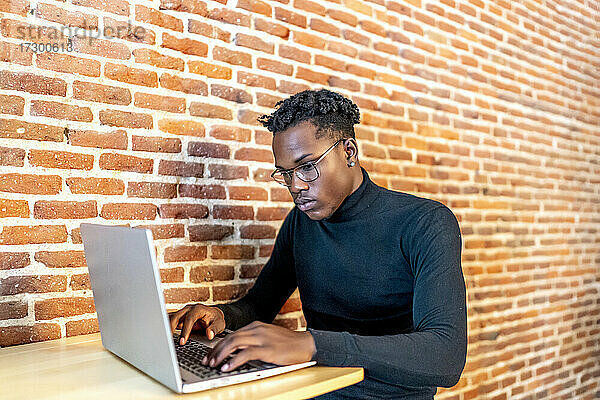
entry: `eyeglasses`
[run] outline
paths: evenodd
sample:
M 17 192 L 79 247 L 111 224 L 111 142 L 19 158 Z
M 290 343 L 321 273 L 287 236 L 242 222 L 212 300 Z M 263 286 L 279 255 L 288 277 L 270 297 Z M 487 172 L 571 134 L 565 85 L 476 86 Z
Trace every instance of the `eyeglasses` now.
M 280 169 L 272 172 L 271 177 L 277 182 L 287 187 L 291 186 L 293 178 L 292 174 L 304 182 L 310 182 L 319 178 L 319 171 L 316 166 L 331 150 L 345 139 L 339 139 L 316 160 L 302 164 L 294 168 L 285 170 Z

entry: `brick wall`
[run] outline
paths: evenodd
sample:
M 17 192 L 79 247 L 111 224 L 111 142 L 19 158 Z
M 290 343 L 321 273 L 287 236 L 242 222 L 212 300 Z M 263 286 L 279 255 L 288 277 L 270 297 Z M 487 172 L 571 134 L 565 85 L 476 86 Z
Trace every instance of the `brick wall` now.
M 328 86 L 354 100 L 362 110 L 362 124 L 357 127 L 361 163 L 380 185 L 442 201 L 457 214 L 463 234 L 463 262 L 469 301 L 469 354 L 465 371 L 457 387 L 439 391 L 438 399 L 520 399 L 597 398 L 600 388 L 600 251 L 600 8 L 595 0 L 368 0 L 286 0 L 266 2 L 253 0 L 110 0 L 104 1 L 0 0 L 0 347 L 98 331 L 78 226 L 82 221 L 148 227 L 154 232 L 167 302 L 174 308 L 191 301 L 218 303 L 242 296 L 268 258 L 278 227 L 292 205 L 287 191 L 267 178 L 272 166 L 271 135 L 256 122 L 256 117 L 271 111 L 276 101 L 304 89 Z M 294 294 L 284 307 L 276 322 L 292 328 L 303 327 L 299 301 Z M 35 55 L 29 43 L 49 44 Z

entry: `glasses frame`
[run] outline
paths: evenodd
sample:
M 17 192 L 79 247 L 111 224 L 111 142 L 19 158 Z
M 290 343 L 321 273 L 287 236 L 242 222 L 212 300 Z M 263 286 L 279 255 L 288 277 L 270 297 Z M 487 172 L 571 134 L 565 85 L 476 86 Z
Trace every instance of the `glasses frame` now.
M 304 182 L 312 182 L 316 180 L 320 177 L 320 172 L 316 165 L 325 158 L 325 156 L 329 153 L 340 143 L 347 138 L 343 138 L 338 140 L 331 146 L 316 160 L 303 163 L 293 168 L 289 169 L 276 169 L 272 172 L 270 176 L 274 180 L 278 183 L 286 187 L 290 187 L 291 183 L 288 185 L 275 179 L 274 176 L 277 173 L 285 174 L 289 174 L 293 181 L 293 176 L 295 176 L 299 179 Z M 298 169 L 306 166 L 311 164 L 317 172 L 317 176 L 313 179 L 309 180 L 305 180 L 298 176 L 296 172 Z

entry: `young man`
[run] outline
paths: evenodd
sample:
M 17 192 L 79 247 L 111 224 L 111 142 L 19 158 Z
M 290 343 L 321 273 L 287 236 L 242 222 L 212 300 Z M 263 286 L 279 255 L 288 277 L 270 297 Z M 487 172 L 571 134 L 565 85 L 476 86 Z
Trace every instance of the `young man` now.
M 360 166 L 353 125 L 359 122 L 359 109 L 351 100 L 328 90 L 304 91 L 276 104 L 273 114 L 263 116 L 258 120 L 274 134 L 272 145 L 276 168 L 272 175 L 275 180 L 288 188 L 296 205 L 286 217 L 277 236 L 272 254 L 253 286 L 243 298 L 231 304 L 212 307 L 189 305 L 170 315 L 172 329 L 181 328 L 184 343 L 192 330 L 202 330 L 210 339 L 227 327 L 237 331 L 223 340 L 203 362 L 217 367 L 233 351 L 240 350 L 222 369 L 231 370 L 249 360 L 257 359 L 278 364 L 287 364 L 316 360 L 319 365 L 364 367 L 365 379 L 361 382 L 326 395 L 321 398 L 391 399 L 395 398 L 432 399 L 438 386 L 451 387 L 457 383 L 465 364 L 467 340 L 465 287 L 461 266 L 461 236 L 456 218 L 447 207 L 436 201 L 385 189 L 374 184 Z M 296 286 L 299 291 L 308 331 L 296 332 L 270 324 Z

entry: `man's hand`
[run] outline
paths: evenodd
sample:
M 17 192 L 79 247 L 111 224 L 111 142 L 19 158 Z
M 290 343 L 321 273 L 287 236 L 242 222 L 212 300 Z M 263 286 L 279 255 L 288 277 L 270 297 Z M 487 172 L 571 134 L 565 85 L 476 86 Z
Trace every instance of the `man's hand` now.
M 316 350 L 314 340 L 310 332 L 297 332 L 278 326 L 255 321 L 231 334 L 219 342 L 207 356 L 203 358 L 202 363 L 212 367 L 220 365 L 226 357 L 236 350 L 241 350 L 222 366 L 221 371 L 227 371 L 232 370 L 251 360 L 259 360 L 280 365 L 288 365 L 298 363 L 307 362 L 311 360 Z
M 186 343 L 192 330 L 198 331 L 202 331 L 209 340 L 213 340 L 214 336 L 222 332 L 225 328 L 225 321 L 223 312 L 219 308 L 206 306 L 199 304 L 194 305 L 188 305 L 177 311 L 169 314 L 171 333 L 176 329 L 181 329 L 180 342 L 181 346 Z

